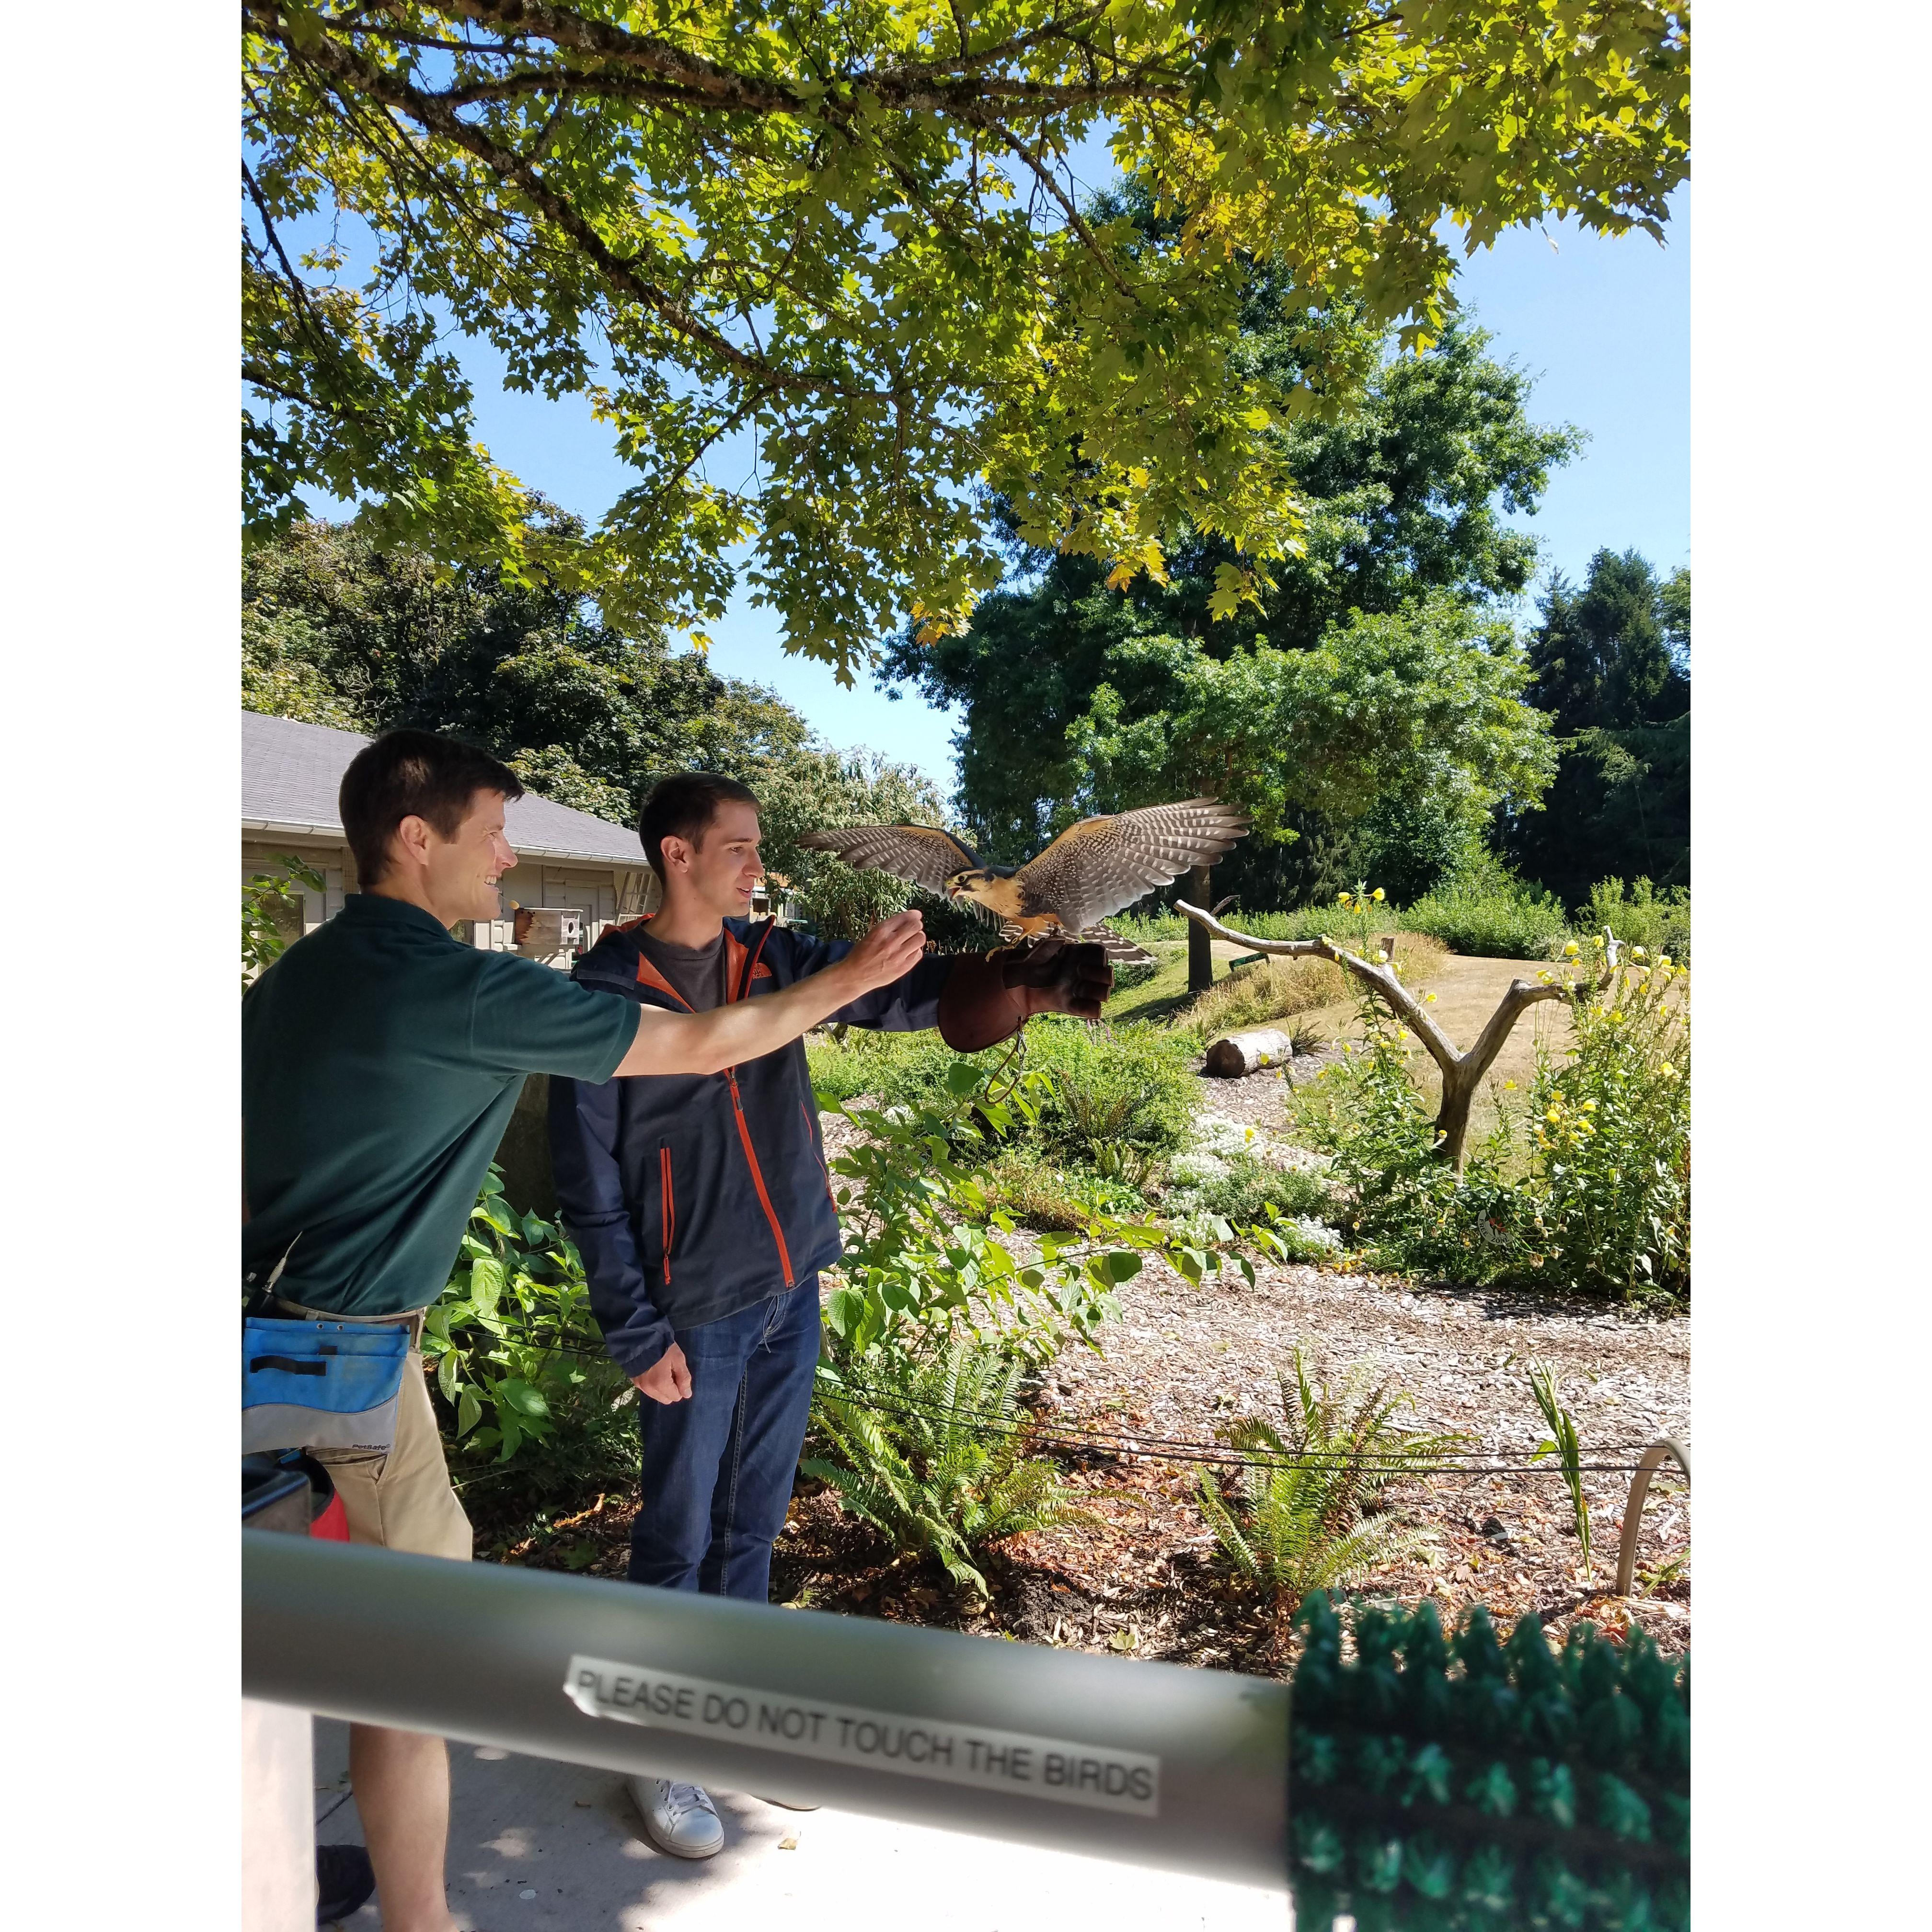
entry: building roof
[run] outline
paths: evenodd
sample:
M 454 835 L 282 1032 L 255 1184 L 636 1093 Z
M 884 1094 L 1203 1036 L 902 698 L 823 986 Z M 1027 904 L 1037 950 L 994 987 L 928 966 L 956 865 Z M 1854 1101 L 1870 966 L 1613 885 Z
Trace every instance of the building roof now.
M 244 711 L 242 714 L 242 822 L 244 830 L 341 838 L 344 835 L 337 802 L 341 776 L 356 753 L 371 740 L 358 734 Z M 520 856 L 642 868 L 646 862 L 636 832 L 526 793 L 506 808 L 506 835 Z

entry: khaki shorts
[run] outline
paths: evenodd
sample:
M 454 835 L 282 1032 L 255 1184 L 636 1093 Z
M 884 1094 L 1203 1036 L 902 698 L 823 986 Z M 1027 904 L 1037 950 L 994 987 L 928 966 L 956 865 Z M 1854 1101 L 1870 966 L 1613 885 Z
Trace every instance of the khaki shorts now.
M 472 1528 L 453 1490 L 418 1349 L 408 1354 L 397 1406 L 395 1439 L 388 1451 L 317 1448 L 309 1452 L 327 1468 L 344 1502 L 351 1541 L 415 1553 L 468 1561 L 474 1553 Z

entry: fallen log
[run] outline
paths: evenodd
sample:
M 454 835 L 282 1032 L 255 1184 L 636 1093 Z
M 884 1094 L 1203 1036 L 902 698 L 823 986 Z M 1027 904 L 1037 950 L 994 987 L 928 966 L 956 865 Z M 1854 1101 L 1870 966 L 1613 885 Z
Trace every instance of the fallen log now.
M 1277 1029 L 1264 1029 L 1228 1035 L 1213 1042 L 1207 1050 L 1202 1070 L 1209 1076 L 1226 1078 L 1239 1078 L 1268 1066 L 1286 1066 L 1292 1055 L 1291 1036 Z

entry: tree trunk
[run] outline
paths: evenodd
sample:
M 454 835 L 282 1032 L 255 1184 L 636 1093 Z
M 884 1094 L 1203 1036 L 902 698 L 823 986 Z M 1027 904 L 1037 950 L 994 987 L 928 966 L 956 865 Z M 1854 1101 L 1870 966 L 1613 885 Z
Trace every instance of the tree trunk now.
M 1188 934 L 1188 988 L 1190 993 L 1199 993 L 1209 989 L 1213 983 L 1213 959 L 1210 934 L 1197 922 L 1190 922 Z M 1204 866 L 1191 868 L 1187 875 L 1188 891 L 1195 902 L 1203 906 L 1212 903 L 1210 886 L 1211 868 Z
M 1227 1078 L 1242 1077 L 1265 1066 L 1286 1067 L 1293 1052 L 1289 1034 L 1276 1029 L 1264 1029 L 1228 1035 L 1213 1042 L 1207 1049 L 1202 1071 L 1209 1076 Z
M 1442 1138 L 1436 1150 L 1438 1157 L 1450 1163 L 1459 1176 L 1463 1170 L 1466 1142 L 1472 1108 L 1480 1080 L 1480 1070 L 1471 1070 L 1466 1060 L 1453 1071 L 1444 1073 L 1442 1099 L 1435 1127 Z

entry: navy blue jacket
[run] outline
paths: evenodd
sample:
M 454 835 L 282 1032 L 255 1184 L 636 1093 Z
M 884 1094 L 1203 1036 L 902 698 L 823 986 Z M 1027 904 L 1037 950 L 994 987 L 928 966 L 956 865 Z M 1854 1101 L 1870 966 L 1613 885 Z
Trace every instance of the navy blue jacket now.
M 611 1357 L 634 1377 L 656 1364 L 680 1330 L 736 1313 L 835 1263 L 841 1253 L 838 1222 L 802 1040 L 719 1074 L 621 1077 L 596 1085 L 554 1076 L 550 1084 L 550 1129 L 558 1204 L 586 1266 L 592 1307 Z M 790 986 L 844 957 L 850 943 L 816 941 L 772 921 L 725 920 L 728 1000 L 752 998 Z M 659 1008 L 689 1010 L 637 944 L 638 920 L 608 929 L 572 973 L 581 984 Z M 873 991 L 830 1017 L 876 1030 L 914 1030 L 933 1026 L 953 959 L 929 956 L 897 982 Z

